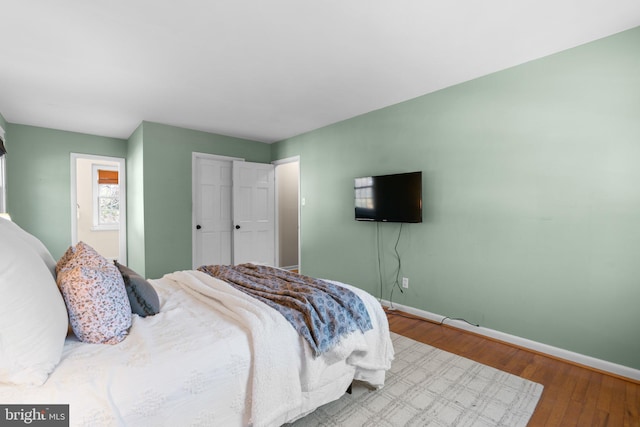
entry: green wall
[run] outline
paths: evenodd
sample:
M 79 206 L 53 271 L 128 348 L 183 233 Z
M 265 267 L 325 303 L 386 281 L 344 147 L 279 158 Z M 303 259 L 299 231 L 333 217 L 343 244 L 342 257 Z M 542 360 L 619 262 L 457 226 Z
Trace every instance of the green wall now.
M 167 273 L 178 270 L 191 269 L 192 265 L 192 217 L 191 208 L 192 186 L 192 176 L 191 172 L 192 152 L 199 152 L 226 156 L 243 158 L 248 161 L 267 163 L 271 160 L 271 146 L 268 144 L 149 122 L 143 122 L 143 134 L 144 206 L 144 254 L 145 264 L 143 270 L 148 278 L 157 278 Z M 136 215 L 132 220 L 140 221 Z
M 192 245 L 191 236 L 191 152 L 198 152 L 243 158 L 249 161 L 268 163 L 271 158 L 271 146 L 267 144 L 143 121 L 128 140 L 123 140 L 7 123 L 7 204 L 9 213 L 18 224 L 42 240 L 56 259 L 62 255 L 71 242 L 70 205 L 70 156 L 71 152 L 127 158 L 127 214 L 128 264 L 141 274 L 155 279 L 169 272 L 191 268 Z
M 7 179 L 7 209 L 16 223 L 42 240 L 56 259 L 60 257 L 71 243 L 70 170 L 70 156 L 71 152 L 126 158 L 126 141 L 117 139 L 8 123 L 6 169 Z
M 144 200 L 144 190 L 143 137 L 144 135 L 142 123 L 130 137 L 127 143 L 127 162 L 126 160 L 127 180 L 127 262 L 129 266 L 145 278 L 145 230 L 144 215 L 145 211 Z
M 59 258 L 71 243 L 70 204 L 70 156 L 71 152 L 127 158 L 127 213 L 128 265 L 141 274 L 155 279 L 169 272 L 191 268 L 191 152 L 198 152 L 244 158 L 248 161 L 268 163 L 271 157 L 271 146 L 267 144 L 143 121 L 128 140 L 117 139 L 7 123 L 7 199 L 8 211 L 19 225 L 42 240 L 55 258 Z
M 627 366 L 640 370 L 640 261 L 640 89 L 640 27 L 629 31 L 274 144 L 273 159 L 301 156 L 302 232 L 301 262 L 303 273 L 350 282 L 379 296 L 375 224 L 354 221 L 353 180 L 356 176 L 423 170 L 424 223 L 404 225 L 398 249 L 402 259 L 401 275 L 410 278 L 410 287 L 402 294 L 396 289 L 392 297 L 395 302 L 447 316 L 461 317 L 486 327 Z M 399 224 L 380 224 L 384 285 L 382 297 L 388 300 L 396 271 L 394 250 Z

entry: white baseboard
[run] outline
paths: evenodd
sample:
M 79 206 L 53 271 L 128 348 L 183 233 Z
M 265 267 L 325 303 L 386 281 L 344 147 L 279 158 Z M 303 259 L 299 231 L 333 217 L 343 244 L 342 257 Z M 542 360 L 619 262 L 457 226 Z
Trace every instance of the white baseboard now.
M 465 330 L 511 344 L 575 363 L 636 381 L 640 381 L 640 370 L 621 365 L 563 349 L 483 327 L 477 327 L 458 320 L 453 320 L 446 318 L 445 324 L 460 329 Z M 433 313 L 396 303 L 391 304 L 389 301 L 381 300 L 382 305 L 396 309 L 423 318 L 439 323 L 446 317 Z

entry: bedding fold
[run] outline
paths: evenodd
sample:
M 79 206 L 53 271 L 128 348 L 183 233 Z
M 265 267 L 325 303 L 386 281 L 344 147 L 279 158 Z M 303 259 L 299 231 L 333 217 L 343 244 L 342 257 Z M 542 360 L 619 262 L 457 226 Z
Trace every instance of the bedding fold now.
M 301 362 L 298 352 L 283 350 L 295 348 L 298 338 L 297 334 L 280 314 L 273 310 L 265 310 L 263 303 L 239 291 L 218 279 L 199 271 L 182 271 L 166 275 L 165 278 L 175 281 L 181 288 L 203 303 L 212 306 L 222 314 L 236 320 L 248 333 L 252 350 L 251 384 L 248 385 L 251 411 L 251 423 L 255 427 L 278 425 L 282 414 L 291 412 L 302 405 L 302 389 L 300 379 Z
M 365 332 L 372 328 L 371 320 L 363 302 L 355 293 L 344 287 L 322 280 L 265 265 L 243 264 L 235 266 L 225 265 L 217 265 L 201 266 L 198 270 L 224 281 L 239 290 L 263 302 L 279 312 L 309 344 L 313 351 L 315 358 L 336 346 L 343 336 L 355 331 Z

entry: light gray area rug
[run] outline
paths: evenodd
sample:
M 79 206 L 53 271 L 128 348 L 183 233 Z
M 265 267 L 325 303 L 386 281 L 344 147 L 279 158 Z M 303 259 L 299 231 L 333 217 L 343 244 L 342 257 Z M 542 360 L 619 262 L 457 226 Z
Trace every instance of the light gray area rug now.
M 338 400 L 321 407 L 291 425 L 296 427 L 317 426 L 337 426 L 344 427 L 367 426 L 449 426 L 462 427 L 503 426 L 513 427 L 526 426 L 542 393 L 543 386 L 519 377 L 392 333 L 395 352 L 395 359 L 386 379 L 385 386 L 379 390 L 371 390 L 361 385 L 354 386 L 353 395 L 346 394 Z

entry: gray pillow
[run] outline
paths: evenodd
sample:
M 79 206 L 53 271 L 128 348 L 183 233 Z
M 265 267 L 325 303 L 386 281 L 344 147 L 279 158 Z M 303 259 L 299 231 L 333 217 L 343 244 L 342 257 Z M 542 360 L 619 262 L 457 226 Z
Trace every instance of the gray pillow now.
M 144 317 L 157 314 L 160 310 L 159 298 L 155 290 L 150 283 L 137 273 L 131 269 L 114 261 L 114 263 L 123 277 L 126 290 L 130 303 L 132 313 L 137 314 L 142 317 Z

